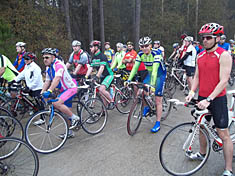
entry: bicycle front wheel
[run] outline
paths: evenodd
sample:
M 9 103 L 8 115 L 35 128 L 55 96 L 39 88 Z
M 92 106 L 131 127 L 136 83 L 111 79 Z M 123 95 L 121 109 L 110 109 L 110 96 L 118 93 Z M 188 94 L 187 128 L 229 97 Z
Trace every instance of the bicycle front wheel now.
M 133 136 L 137 131 L 141 123 L 142 119 L 143 106 L 143 102 L 141 97 L 137 97 L 134 102 L 131 108 L 130 112 L 128 116 L 127 125 L 127 131 L 129 135 Z
M 128 114 L 130 111 L 131 106 L 133 102 L 134 97 L 134 93 L 132 89 L 129 89 L 128 87 L 124 87 L 119 90 L 122 92 L 117 91 L 116 95 L 115 96 L 116 107 L 119 112 L 123 114 Z
M 13 154 L 6 158 L 6 157 L 4 159 L 0 159 L 0 175 L 7 175 L 28 176 L 35 176 L 38 174 L 39 166 L 39 160 L 37 155 L 33 149 L 28 144 L 21 140 L 16 138 L 10 138 L 6 137 L 8 138 L 1 138 L 0 140 L 0 144 L 3 143 L 5 144 L 1 146 L 0 151 L 0 158 L 2 158 L 2 156 L 6 156 L 9 153 L 10 153 L 14 150 Z M 17 148 L 17 151 L 13 149 Z M 19 146 L 21 147 L 16 147 Z
M 177 176 L 186 176 L 191 175 L 199 170 L 206 162 L 209 156 L 210 152 L 210 143 L 209 138 L 207 134 L 204 130 L 200 128 L 196 133 L 193 140 L 192 138 L 195 131 L 195 127 L 194 123 L 184 123 L 175 127 L 168 132 L 162 141 L 160 147 L 159 155 L 160 157 L 160 162 L 164 169 L 170 174 Z M 200 130 L 201 133 L 200 137 L 204 137 L 206 140 L 207 147 L 206 148 L 206 154 L 203 160 L 190 159 L 189 156 L 191 153 L 189 153 L 188 148 L 190 148 L 192 153 L 193 153 L 199 152 L 200 148 L 199 137 L 199 130 Z M 193 141 L 192 143 L 190 142 Z
M 97 134 L 103 130 L 106 124 L 108 115 L 107 111 L 104 105 L 100 99 L 96 98 L 92 98 L 86 101 L 81 109 L 80 113 L 81 121 L 82 128 L 89 134 Z
M 166 120 L 166 119 L 170 113 L 171 109 L 172 109 L 172 104 L 167 100 L 170 100 L 172 97 L 171 93 L 167 90 L 165 90 L 163 95 L 162 106 L 162 116 L 161 121 Z
M 26 141 L 34 148 L 37 152 L 46 154 L 54 152 L 61 148 L 63 146 L 67 139 L 68 131 L 68 125 L 66 120 L 59 112 L 55 111 L 54 110 L 54 115 L 52 119 L 50 118 L 51 112 L 52 111 L 46 110 L 42 110 L 44 111 L 40 111 L 34 115 L 30 118 L 26 125 L 25 132 Z M 45 121 L 46 122 L 40 125 L 36 125 L 35 122 L 41 119 Z M 63 139 L 58 136 L 63 135 L 63 133 L 65 137 Z

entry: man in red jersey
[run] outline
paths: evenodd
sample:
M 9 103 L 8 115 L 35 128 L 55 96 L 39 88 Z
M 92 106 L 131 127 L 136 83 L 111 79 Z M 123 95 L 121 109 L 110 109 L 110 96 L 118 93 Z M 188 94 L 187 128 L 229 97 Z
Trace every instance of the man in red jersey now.
M 202 37 L 202 39 L 205 50 L 198 55 L 196 72 L 194 78 L 192 87 L 190 92 L 186 99 L 187 102 L 191 100 L 194 96 L 194 92 L 199 88 L 198 98 L 199 102 L 197 106 L 201 109 L 209 109 L 212 114 L 216 130 L 223 143 L 223 150 L 225 161 L 225 170 L 221 176 L 232 176 L 233 144 L 230 138 L 228 127 L 228 114 L 226 92 L 226 86 L 230 75 L 232 64 L 232 60 L 231 56 L 227 51 L 222 48 L 218 47 L 218 42 L 220 41 L 220 37 L 224 32 L 224 27 L 218 24 L 214 23 L 209 23 L 202 26 L 199 33 Z M 207 144 L 205 139 L 200 130 L 200 152 L 188 154 L 188 157 L 194 160 L 203 160 L 206 153 L 206 148 Z M 211 117 L 204 117 L 209 121 Z

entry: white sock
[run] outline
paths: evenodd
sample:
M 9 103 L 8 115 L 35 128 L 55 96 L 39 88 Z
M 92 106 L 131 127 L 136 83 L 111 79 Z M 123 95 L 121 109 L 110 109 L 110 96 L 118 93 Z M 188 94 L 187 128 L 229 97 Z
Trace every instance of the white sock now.
M 71 120 L 75 119 L 79 119 L 79 117 L 74 114 L 68 119 L 73 119 Z

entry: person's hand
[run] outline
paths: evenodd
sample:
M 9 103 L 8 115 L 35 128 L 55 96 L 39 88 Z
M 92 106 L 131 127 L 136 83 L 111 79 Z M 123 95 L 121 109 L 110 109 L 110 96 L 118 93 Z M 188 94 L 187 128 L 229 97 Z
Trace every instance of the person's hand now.
M 187 103 L 191 101 L 195 94 L 195 92 L 191 90 L 188 95 L 188 96 L 185 97 L 185 100 Z
M 126 87 L 130 84 L 130 80 L 128 80 L 124 82 L 124 86 Z
M 27 87 L 26 86 L 23 90 L 24 93 L 29 93 L 30 91 L 31 90 Z
M 155 87 L 151 87 L 150 90 L 152 93 L 155 93 L 155 89 L 156 91 Z
M 48 90 L 48 91 L 43 92 L 42 96 L 44 97 L 42 98 L 49 98 L 51 95 L 52 91 Z
M 197 104 L 198 108 L 202 109 L 206 109 L 210 104 L 210 102 L 209 102 L 205 99 L 201 101 Z

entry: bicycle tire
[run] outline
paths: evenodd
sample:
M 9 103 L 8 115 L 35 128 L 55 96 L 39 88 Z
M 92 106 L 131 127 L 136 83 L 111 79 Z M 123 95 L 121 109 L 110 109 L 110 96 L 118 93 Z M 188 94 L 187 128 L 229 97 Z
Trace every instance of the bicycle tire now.
M 172 103 L 169 102 L 168 99 L 169 101 L 172 97 L 171 92 L 170 94 L 168 90 L 165 90 L 163 94 L 162 107 L 162 114 L 161 121 L 162 121 L 166 120 L 171 111 L 172 107 Z
M 116 107 L 119 112 L 123 114 L 128 114 L 130 111 L 131 106 L 134 98 L 134 94 L 133 90 L 128 88 L 129 87 L 123 87 L 120 89 L 121 93 L 118 91 L 117 92 L 115 95 L 115 99 Z
M 98 98 L 91 98 L 87 100 L 83 105 L 80 112 L 81 121 L 81 125 L 85 132 L 86 132 L 93 135 L 100 133 L 104 128 L 107 122 L 108 114 L 107 110 L 105 106 L 102 101 Z
M 141 123 L 142 119 L 143 106 L 143 102 L 142 97 L 137 97 L 134 102 L 131 108 L 130 112 L 128 116 L 127 125 L 127 131 L 129 135 L 133 136 L 137 131 Z
M 37 154 L 33 149 L 32 147 L 22 140 L 15 138 L 10 138 L 6 137 L 8 138 L 2 138 L 0 139 L 0 143 L 5 143 L 5 145 L 1 147 L 0 154 L 0 156 L 5 155 L 13 150 L 11 149 L 16 147 L 14 146 L 19 146 L 10 157 L 5 157 L 4 159 L 0 159 L 0 175 L 4 175 L 8 173 L 11 173 L 12 175 L 23 176 L 37 176 L 39 169 L 39 160 Z
M 171 94 L 173 96 L 175 94 L 177 85 L 176 82 L 175 78 L 173 76 L 169 76 L 171 77 L 166 78 L 166 82 L 165 86 L 166 90 L 168 90 Z
M 50 118 L 50 115 L 51 111 L 49 110 L 42 110 L 33 115 L 29 120 L 26 125 L 25 130 L 25 137 L 30 146 L 32 146 L 34 150 L 40 153 L 47 154 L 52 153 L 60 149 L 65 143 L 67 139 L 68 131 L 68 125 L 67 121 L 62 114 L 56 111 L 54 111 L 54 116 L 52 124 L 50 127 L 48 126 Z M 34 125 L 33 123 L 38 120 L 42 117 L 45 121 L 45 123 L 41 125 Z M 62 138 L 64 139 L 59 138 L 59 135 L 63 135 L 61 134 L 65 134 L 66 137 Z M 55 138 L 52 139 L 51 136 Z
M 206 162 L 209 156 L 210 152 L 210 140 L 205 130 L 204 130 L 200 128 L 200 130 L 206 139 L 207 143 L 207 151 L 205 157 L 202 161 L 188 159 L 190 158 L 186 156 L 186 152 L 185 150 L 187 149 L 193 135 L 189 135 L 194 131 L 194 123 L 191 122 L 187 123 L 180 124 L 175 127 L 168 132 L 163 139 L 161 143 L 159 152 L 160 162 L 162 166 L 169 174 L 177 176 L 186 176 L 194 174 L 196 172 L 201 169 Z M 199 152 L 199 148 L 200 146 L 198 136 L 199 138 L 199 130 L 198 133 L 195 137 L 193 141 L 192 150 L 192 152 Z
M 231 139 L 234 145 L 235 143 L 235 122 L 233 121 L 232 121 L 228 128 L 229 129 L 229 133 L 231 137 Z M 235 147 L 233 147 L 233 161 L 235 158 Z

